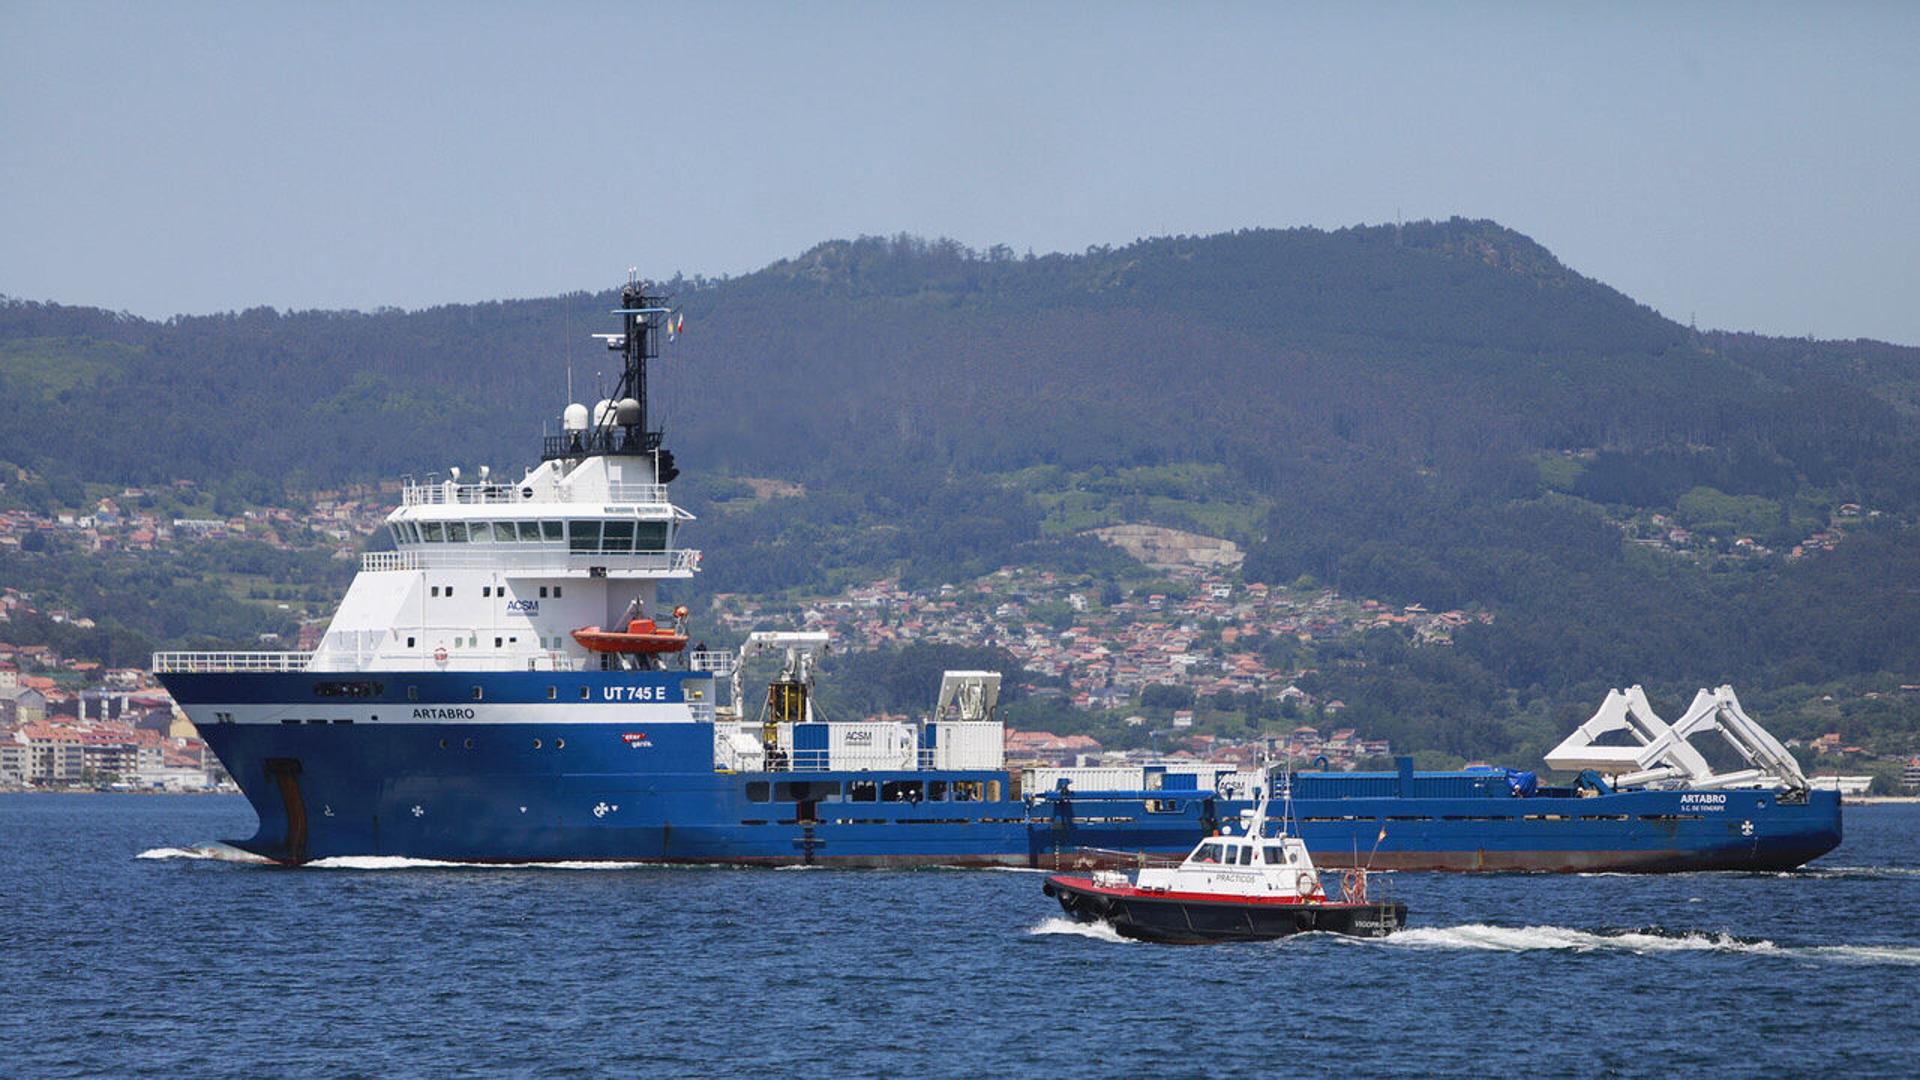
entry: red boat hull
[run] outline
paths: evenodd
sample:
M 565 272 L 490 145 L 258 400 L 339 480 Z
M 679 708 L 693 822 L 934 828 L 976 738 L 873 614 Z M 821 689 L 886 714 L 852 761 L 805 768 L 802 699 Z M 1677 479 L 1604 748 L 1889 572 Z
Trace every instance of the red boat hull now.
M 1090 878 L 1050 874 L 1043 887 L 1044 894 L 1057 899 L 1066 915 L 1082 922 L 1107 922 L 1122 936 L 1142 940 L 1186 944 L 1226 941 L 1267 940 L 1316 931 L 1364 937 L 1383 937 L 1403 927 L 1406 921 L 1406 904 L 1397 902 L 1333 902 L 1320 899 L 1245 897 L 1215 894 L 1161 892 L 1096 885 Z

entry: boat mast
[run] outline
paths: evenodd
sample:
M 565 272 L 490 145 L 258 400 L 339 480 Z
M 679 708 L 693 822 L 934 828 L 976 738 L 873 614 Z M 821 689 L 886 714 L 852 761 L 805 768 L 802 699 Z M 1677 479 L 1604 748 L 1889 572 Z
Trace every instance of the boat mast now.
M 623 367 L 618 385 L 604 410 L 596 410 L 592 428 L 581 437 L 548 439 L 546 458 L 598 455 L 654 456 L 657 482 L 665 485 L 678 475 L 671 452 L 661 448 L 663 432 L 650 428 L 648 361 L 658 359 L 659 336 L 667 330 L 674 313 L 667 303 L 669 296 L 649 291 L 649 286 L 632 270 L 621 292 L 620 306 L 611 312 L 622 317 L 622 333 L 593 335 L 605 341 L 610 351 L 622 353 Z

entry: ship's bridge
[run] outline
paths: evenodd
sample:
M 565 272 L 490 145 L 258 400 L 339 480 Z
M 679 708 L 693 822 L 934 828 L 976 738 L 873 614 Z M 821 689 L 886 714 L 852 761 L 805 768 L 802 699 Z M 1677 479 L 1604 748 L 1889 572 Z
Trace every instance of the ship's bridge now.
M 364 555 L 364 570 L 491 569 L 509 573 L 559 576 L 689 578 L 699 566 L 700 552 L 676 546 L 679 527 L 695 517 L 670 502 L 665 484 L 627 482 L 620 478 L 621 468 L 602 459 L 589 459 L 568 470 L 566 462 L 547 461 L 516 483 L 489 481 L 462 483 L 457 479 L 403 484 L 401 504 L 386 521 L 396 550 Z

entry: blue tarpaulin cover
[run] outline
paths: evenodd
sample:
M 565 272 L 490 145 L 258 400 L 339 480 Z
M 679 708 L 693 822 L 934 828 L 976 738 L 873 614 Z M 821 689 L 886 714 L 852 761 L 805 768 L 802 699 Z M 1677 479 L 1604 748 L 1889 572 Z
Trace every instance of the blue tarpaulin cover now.
M 1537 776 L 1534 772 L 1509 769 L 1503 769 L 1511 792 L 1516 797 L 1530 797 L 1536 793 L 1538 786 Z

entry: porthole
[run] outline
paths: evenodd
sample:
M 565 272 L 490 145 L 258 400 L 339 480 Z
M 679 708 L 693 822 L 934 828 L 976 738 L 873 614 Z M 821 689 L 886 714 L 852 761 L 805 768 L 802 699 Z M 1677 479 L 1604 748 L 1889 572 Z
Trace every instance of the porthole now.
M 443 750 L 448 749 L 449 744 L 447 739 L 443 738 L 438 741 L 439 748 Z
M 532 745 L 533 749 L 538 750 L 542 748 L 542 740 L 538 738 L 534 738 L 532 741 Z
M 579 689 L 579 696 L 581 700 L 588 700 L 590 697 L 590 687 L 582 685 Z
M 557 687 L 553 686 L 549 686 L 547 689 L 547 696 L 548 700 L 557 700 Z
M 463 748 L 469 750 L 474 749 L 475 744 L 475 740 L 469 737 L 463 741 Z
M 564 749 L 566 744 L 564 738 L 556 738 L 554 745 L 556 749 Z

